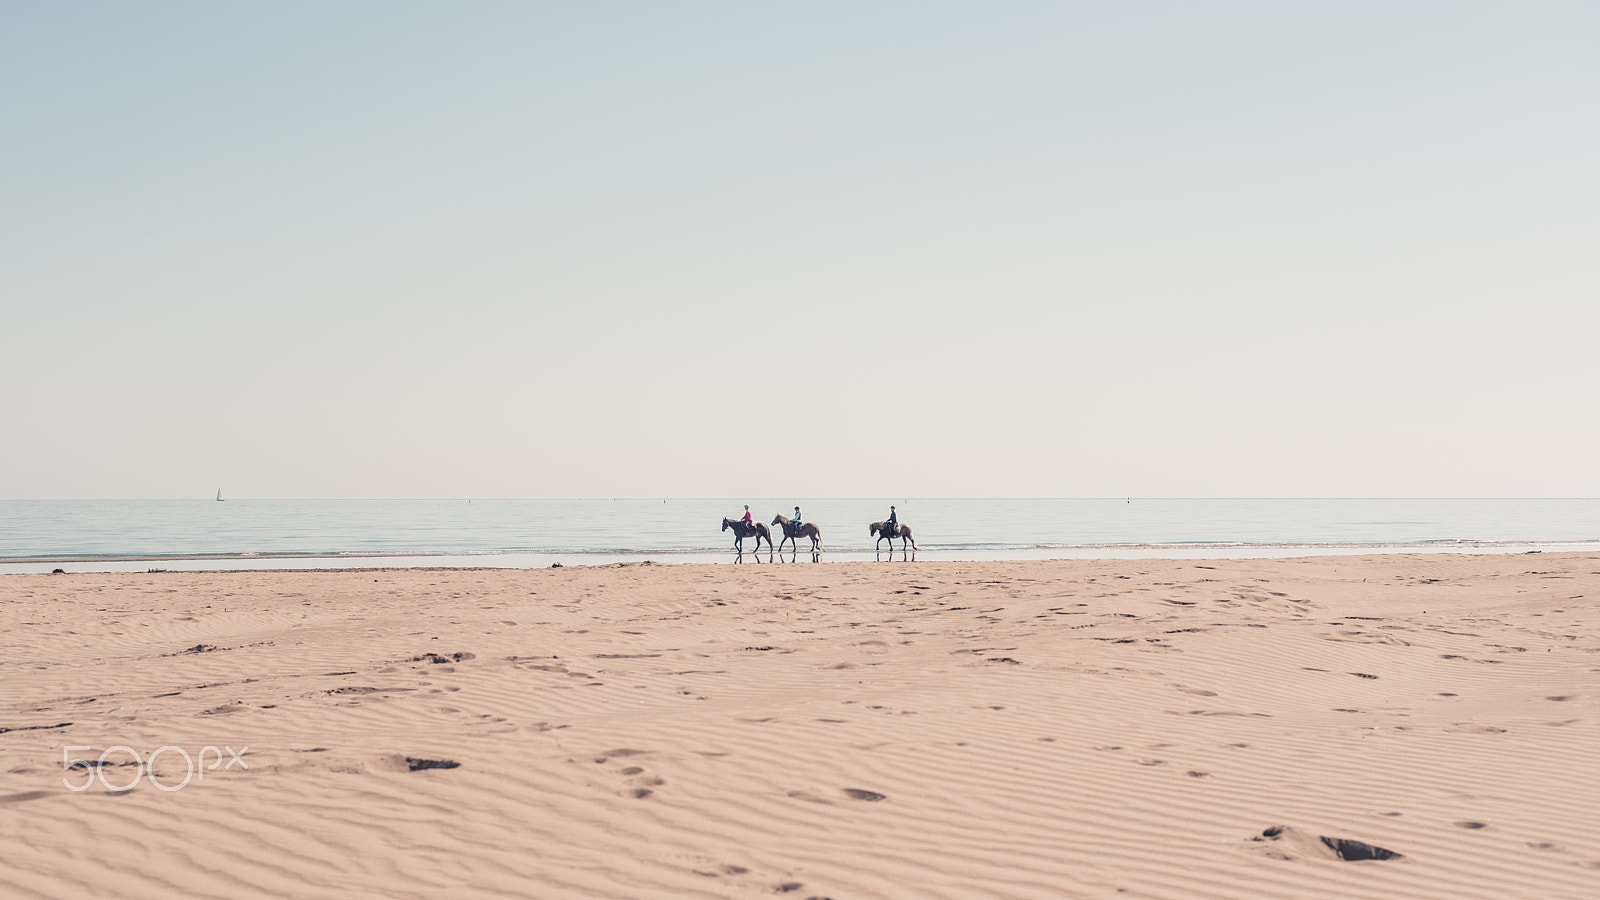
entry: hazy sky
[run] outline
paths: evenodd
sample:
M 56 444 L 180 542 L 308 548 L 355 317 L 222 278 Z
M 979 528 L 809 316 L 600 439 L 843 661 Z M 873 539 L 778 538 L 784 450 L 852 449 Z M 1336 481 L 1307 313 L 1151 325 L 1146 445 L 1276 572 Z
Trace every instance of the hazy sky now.
M 961 496 L 1600 496 L 1600 5 L 1591 2 L 705 3 L 0 3 L 0 498 L 240 497 Z

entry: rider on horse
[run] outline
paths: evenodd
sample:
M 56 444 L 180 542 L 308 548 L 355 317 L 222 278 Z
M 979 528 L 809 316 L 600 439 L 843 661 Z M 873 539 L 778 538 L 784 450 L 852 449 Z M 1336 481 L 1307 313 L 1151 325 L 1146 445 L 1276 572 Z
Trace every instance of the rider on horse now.
M 890 515 L 885 523 L 890 534 L 897 534 L 897 514 L 892 504 Z

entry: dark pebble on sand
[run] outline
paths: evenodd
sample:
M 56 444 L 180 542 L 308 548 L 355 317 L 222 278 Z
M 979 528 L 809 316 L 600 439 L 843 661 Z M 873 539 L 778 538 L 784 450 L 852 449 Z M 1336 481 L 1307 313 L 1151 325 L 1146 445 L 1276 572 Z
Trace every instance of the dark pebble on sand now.
M 410 772 L 429 769 L 452 769 L 460 766 L 459 762 L 448 760 L 436 760 L 406 757 Z
M 1383 848 L 1357 841 L 1323 836 L 1320 840 L 1338 855 L 1341 860 L 1347 861 L 1370 860 L 1383 860 L 1401 858 L 1401 854 Z

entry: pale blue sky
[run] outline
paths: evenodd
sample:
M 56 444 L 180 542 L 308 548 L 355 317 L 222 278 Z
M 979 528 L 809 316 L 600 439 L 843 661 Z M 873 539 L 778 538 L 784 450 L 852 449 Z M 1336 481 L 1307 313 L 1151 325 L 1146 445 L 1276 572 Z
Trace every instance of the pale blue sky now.
M 1598 496 L 1600 296 L 1600 6 L 1588 2 L 1170 3 L 0 3 L 0 375 L 5 391 L 0 497 L 277 497 L 810 496 Z

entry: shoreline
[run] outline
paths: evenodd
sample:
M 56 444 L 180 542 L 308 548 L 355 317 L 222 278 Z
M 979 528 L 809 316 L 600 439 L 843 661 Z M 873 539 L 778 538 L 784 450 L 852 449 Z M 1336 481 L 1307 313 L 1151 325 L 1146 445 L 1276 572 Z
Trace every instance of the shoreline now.
M 155 501 L 5 502 L 0 531 L 0 572 L 43 562 L 75 565 L 100 561 L 168 563 L 215 559 L 448 559 L 453 563 L 538 567 L 563 556 L 719 561 L 732 556 L 733 535 L 714 525 L 738 507 L 731 500 L 657 501 L 242 501 L 238 504 Z M 1090 500 L 900 500 L 900 516 L 915 525 L 918 543 L 946 559 L 1167 556 L 1245 557 L 1298 554 L 1452 548 L 1600 548 L 1600 500 L 1499 500 L 1142 500 L 1131 503 Z M 821 525 L 828 560 L 840 553 L 870 555 L 878 546 L 866 524 L 887 514 L 889 500 L 805 501 L 813 522 Z
M 304 566 L 306 570 L 357 568 L 387 569 L 454 568 L 539 569 L 558 561 L 564 566 L 598 566 L 647 561 L 663 565 L 751 563 L 778 555 L 788 558 L 814 556 L 809 550 L 735 552 L 729 549 L 677 549 L 549 550 L 460 552 L 442 551 L 373 552 L 274 552 L 239 554 L 137 555 L 95 554 L 0 558 L 0 575 L 49 573 L 52 567 L 81 566 L 79 571 L 108 574 L 139 572 L 144 564 L 164 563 L 163 571 L 252 571 L 232 564 L 292 562 L 327 564 Z M 1600 552 L 1600 541 L 1488 541 L 1442 540 L 1425 542 L 1312 544 L 1296 543 L 1252 544 L 1226 543 L 1053 545 L 986 547 L 929 545 L 910 552 L 910 561 L 949 562 L 987 562 L 1061 560 L 1213 559 L 1230 560 L 1423 554 L 1506 555 L 1537 553 Z M 854 562 L 906 552 L 853 547 L 823 550 L 815 562 Z M 288 571 L 283 566 L 267 565 L 261 571 Z M 370 561 L 374 566 L 350 566 Z

